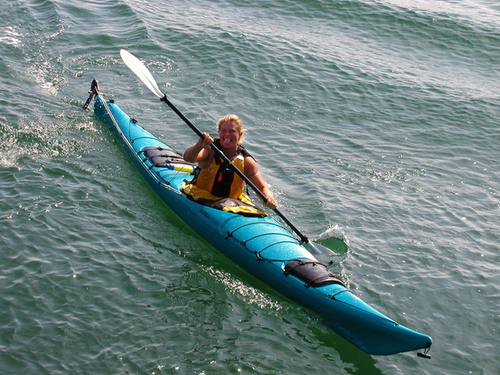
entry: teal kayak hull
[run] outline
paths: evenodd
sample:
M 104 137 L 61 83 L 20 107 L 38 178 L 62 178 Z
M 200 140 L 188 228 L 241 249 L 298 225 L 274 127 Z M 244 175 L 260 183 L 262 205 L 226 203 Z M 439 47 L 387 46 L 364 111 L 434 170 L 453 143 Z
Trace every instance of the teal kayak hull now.
M 129 156 L 148 183 L 172 211 L 176 213 L 181 219 L 212 246 L 243 269 L 283 295 L 317 314 L 330 329 L 365 352 L 374 355 L 388 355 L 421 349 L 428 350 L 433 340 L 427 335 L 409 329 L 384 315 L 364 302 L 341 284 L 337 283 L 316 286 L 310 286 L 299 277 L 286 271 L 286 265 L 293 261 L 316 261 L 315 257 L 281 224 L 270 216 L 262 217 L 248 217 L 231 213 L 201 205 L 187 198 L 180 190 L 182 183 L 190 178 L 190 172 L 162 166 L 155 166 L 150 159 L 144 157 L 144 150 L 152 147 L 173 150 L 170 146 L 158 139 L 132 119 L 113 102 L 106 101 L 101 95 L 95 95 L 94 113 L 112 129 L 119 138 Z

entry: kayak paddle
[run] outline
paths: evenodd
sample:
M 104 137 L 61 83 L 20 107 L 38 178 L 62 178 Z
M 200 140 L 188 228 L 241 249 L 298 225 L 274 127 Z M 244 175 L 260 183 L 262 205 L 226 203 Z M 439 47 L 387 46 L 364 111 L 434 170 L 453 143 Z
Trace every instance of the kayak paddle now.
M 128 51 L 121 49 L 120 56 L 125 64 L 149 89 L 153 93 L 170 107 L 200 138 L 203 138 L 203 133 L 188 119 L 183 115 L 159 88 L 154 78 L 146 66 L 136 57 Z M 274 212 L 295 232 L 310 251 L 317 254 L 332 254 L 331 250 L 317 243 L 311 241 L 294 226 L 278 208 L 273 208 Z M 267 198 L 226 156 L 225 154 L 212 143 L 211 147 L 215 153 L 228 163 L 235 173 L 244 180 L 247 185 L 251 187 L 258 196 L 266 202 Z

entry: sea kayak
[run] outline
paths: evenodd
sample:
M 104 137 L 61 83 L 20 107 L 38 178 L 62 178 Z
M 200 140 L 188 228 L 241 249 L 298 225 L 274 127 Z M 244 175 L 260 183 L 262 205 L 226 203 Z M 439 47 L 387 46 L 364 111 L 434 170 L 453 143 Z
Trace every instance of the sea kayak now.
M 200 204 L 190 199 L 182 190 L 182 186 L 193 177 L 195 166 L 184 161 L 181 155 L 168 145 L 143 128 L 136 120 L 130 117 L 112 100 L 104 100 L 94 80 L 91 95 L 85 106 L 94 98 L 94 112 L 118 137 L 133 162 L 151 187 L 172 211 L 213 247 L 250 274 L 259 279 L 283 295 L 318 315 L 327 327 L 365 352 L 374 355 L 387 355 L 423 349 L 419 356 L 430 357 L 427 353 L 432 343 L 431 337 L 405 327 L 370 306 L 348 290 L 340 278 L 330 272 L 327 265 L 320 262 L 286 226 L 271 216 L 251 216 L 230 212 Z

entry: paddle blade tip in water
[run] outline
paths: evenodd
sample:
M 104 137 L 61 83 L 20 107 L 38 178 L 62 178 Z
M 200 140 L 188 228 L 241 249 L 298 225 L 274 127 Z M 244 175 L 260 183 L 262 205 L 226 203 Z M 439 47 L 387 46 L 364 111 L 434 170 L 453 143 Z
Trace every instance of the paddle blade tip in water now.
M 323 247 L 328 249 L 338 255 L 342 255 L 348 253 L 348 242 L 345 236 L 344 230 L 337 224 L 330 227 L 317 237 L 315 239 L 316 244 Z
M 343 239 L 330 237 L 325 239 L 319 240 L 317 241 L 316 245 L 319 245 L 328 249 L 336 253 L 337 254 L 346 254 L 348 251 L 348 245 Z

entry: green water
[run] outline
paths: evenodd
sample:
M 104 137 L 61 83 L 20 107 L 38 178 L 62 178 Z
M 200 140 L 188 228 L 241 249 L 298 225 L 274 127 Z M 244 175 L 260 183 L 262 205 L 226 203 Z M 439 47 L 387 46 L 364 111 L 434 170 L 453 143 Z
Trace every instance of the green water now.
M 360 374 L 494 374 L 498 373 L 499 279 L 499 112 L 500 10 L 495 1 L 325 1 L 285 0 L 257 2 L 239 1 L 120 1 L 0 0 L 0 223 L 1 227 L 0 364 L 1 374 Z M 434 338 L 430 361 L 409 353 L 386 357 L 368 356 L 328 330 L 318 319 L 235 267 L 182 223 L 147 186 L 108 129 L 89 112 L 80 112 L 92 79 L 99 79 L 102 91 L 155 135 L 182 151 L 197 137 L 124 66 L 117 52 L 124 47 L 144 60 L 170 99 L 202 130 L 214 132 L 214 121 L 225 113 L 238 113 L 250 131 L 246 142 L 285 213 L 303 233 L 329 247 L 339 246 L 332 238 L 344 237 L 349 249 L 338 247 L 332 268 L 344 276 L 350 288 L 369 304 L 399 322 Z

